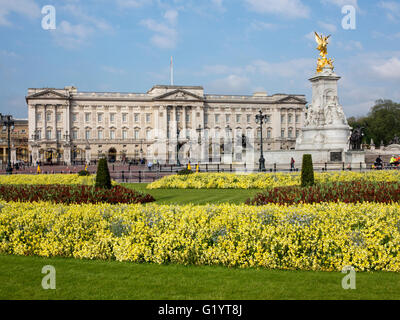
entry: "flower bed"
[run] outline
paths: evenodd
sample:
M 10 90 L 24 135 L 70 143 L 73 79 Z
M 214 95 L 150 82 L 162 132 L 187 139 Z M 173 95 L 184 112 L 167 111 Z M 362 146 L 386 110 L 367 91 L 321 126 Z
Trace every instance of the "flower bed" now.
M 248 174 L 218 173 L 197 173 L 195 174 L 182 176 L 178 175 L 168 176 L 148 185 L 147 189 L 263 189 L 287 186 L 293 186 L 300 185 L 300 173 L 270 173 Z M 400 171 L 383 171 L 362 173 L 358 172 L 315 173 L 315 179 L 317 183 L 348 182 L 354 181 L 395 182 L 400 181 Z
M 368 202 L 385 203 L 400 202 L 400 182 L 381 182 L 359 181 L 347 182 L 319 184 L 312 187 L 303 188 L 298 186 L 284 187 L 280 187 L 271 189 L 267 189 L 253 198 L 246 201 L 246 204 L 257 205 L 263 205 L 271 203 L 284 204 L 312 203 L 331 202 L 342 202 L 347 203 Z
M 57 203 L 71 204 L 90 203 L 109 203 L 113 204 L 122 203 L 136 204 L 137 203 L 146 203 L 156 201 L 151 195 L 145 195 L 136 191 L 120 186 L 115 186 L 110 190 L 88 186 L 62 185 L 0 185 L 0 199 L 7 201 L 33 202 L 40 201 L 47 201 Z
M 400 204 L 349 204 L 337 203 L 289 206 L 272 205 L 262 206 L 212 205 L 200 206 L 116 205 L 102 204 L 70 205 L 43 203 L 30 203 L 0 202 L 0 253 L 23 255 L 56 256 L 90 259 L 114 259 L 121 261 L 207 265 L 221 265 L 233 267 L 262 267 L 274 269 L 286 269 L 340 271 L 344 266 L 351 265 L 357 270 L 367 270 L 400 271 Z
M 23 175 L 15 174 L 13 175 L 0 175 L 0 184 L 19 185 L 94 185 L 95 181 L 96 175 L 88 176 L 80 176 L 77 174 L 53 174 L 27 175 Z

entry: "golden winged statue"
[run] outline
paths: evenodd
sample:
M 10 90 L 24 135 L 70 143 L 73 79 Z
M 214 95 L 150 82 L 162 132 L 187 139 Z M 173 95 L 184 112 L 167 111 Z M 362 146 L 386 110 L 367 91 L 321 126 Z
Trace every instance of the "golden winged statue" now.
M 330 38 L 330 35 L 328 36 L 319 35 L 319 34 L 315 32 L 315 38 L 318 45 L 317 49 L 320 53 L 321 58 L 318 59 L 317 70 L 318 73 L 322 72 L 325 66 L 328 65 L 333 69 L 333 60 L 331 59 L 327 59 L 327 47 L 329 43 L 328 39 Z

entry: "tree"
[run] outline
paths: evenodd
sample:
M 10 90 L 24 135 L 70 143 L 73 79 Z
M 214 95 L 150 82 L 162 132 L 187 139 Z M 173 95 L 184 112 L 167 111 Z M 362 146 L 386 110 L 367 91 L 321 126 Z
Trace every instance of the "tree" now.
M 103 158 L 99 160 L 97 171 L 96 180 L 95 186 L 101 188 L 107 189 L 111 189 L 112 187 L 111 179 L 108 167 L 107 160 Z
M 302 187 L 306 187 L 313 186 L 315 182 L 314 177 L 314 172 L 313 168 L 312 155 L 308 154 L 304 154 L 303 157 L 302 169 L 301 176 L 301 185 Z
M 354 128 L 361 127 L 365 127 L 365 134 L 364 143 L 370 143 L 371 139 L 373 139 L 376 145 L 380 146 L 382 140 L 386 146 L 396 135 L 400 137 L 400 104 L 389 100 L 377 100 L 367 116 L 357 118 L 353 117 L 348 119 L 349 125 Z

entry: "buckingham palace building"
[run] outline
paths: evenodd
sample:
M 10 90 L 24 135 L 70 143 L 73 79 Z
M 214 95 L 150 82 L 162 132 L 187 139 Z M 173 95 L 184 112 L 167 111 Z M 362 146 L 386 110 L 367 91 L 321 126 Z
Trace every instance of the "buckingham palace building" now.
M 307 101 L 304 95 L 279 94 L 269 95 L 263 91 L 250 96 L 205 94 L 202 86 L 175 86 L 157 85 L 144 94 L 128 93 L 114 93 L 80 92 L 74 87 L 59 89 L 42 88 L 38 89 L 28 89 L 26 100 L 28 106 L 29 136 L 29 150 L 31 162 L 60 163 L 69 165 L 73 163 L 86 163 L 106 156 L 111 162 L 143 159 L 157 161 L 162 164 L 190 163 L 253 164 L 258 162 L 262 138 L 264 151 L 292 150 L 304 124 Z M 256 115 L 261 111 L 267 116 L 261 133 L 260 125 L 256 123 Z

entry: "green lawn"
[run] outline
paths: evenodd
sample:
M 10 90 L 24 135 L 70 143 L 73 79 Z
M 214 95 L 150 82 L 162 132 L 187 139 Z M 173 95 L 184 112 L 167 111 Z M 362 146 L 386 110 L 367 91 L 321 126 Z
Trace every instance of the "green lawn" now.
M 230 269 L 222 267 L 189 267 L 173 265 L 166 266 L 97 261 L 77 260 L 72 259 L 8 256 L 0 255 L 0 299 L 63 299 L 72 300 L 76 299 L 101 300 L 105 299 L 138 300 L 262 300 L 312 299 L 400 299 L 400 274 L 388 273 L 357 273 L 357 290 L 342 290 L 341 282 L 344 275 L 340 273 L 259 270 L 253 269 Z M 41 284 L 43 275 L 41 271 L 44 265 L 53 265 L 56 270 L 56 290 L 43 290 Z
M 253 197 L 263 190 L 255 189 L 248 190 L 226 189 L 199 189 L 201 190 L 193 189 L 166 189 L 146 190 L 147 184 L 124 184 L 124 186 L 146 193 L 151 194 L 156 200 L 156 204 L 187 204 L 191 203 L 200 205 L 210 203 L 232 203 L 237 204 L 244 203 L 249 198 Z

